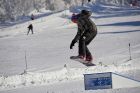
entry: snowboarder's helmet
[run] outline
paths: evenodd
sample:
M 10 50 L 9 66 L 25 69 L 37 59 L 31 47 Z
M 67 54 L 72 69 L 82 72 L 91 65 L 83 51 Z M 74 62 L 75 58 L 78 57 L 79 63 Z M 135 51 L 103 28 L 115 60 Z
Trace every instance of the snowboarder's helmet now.
M 87 10 L 82 10 L 81 13 L 81 15 L 88 16 L 88 17 L 91 16 L 92 12 Z

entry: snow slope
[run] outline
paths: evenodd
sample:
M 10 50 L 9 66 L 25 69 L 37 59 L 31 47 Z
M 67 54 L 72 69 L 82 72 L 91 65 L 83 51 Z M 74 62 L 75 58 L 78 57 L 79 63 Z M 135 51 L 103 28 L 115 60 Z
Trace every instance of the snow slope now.
M 94 63 L 99 65 L 95 67 L 88 68 L 81 64 L 77 62 L 71 60 L 68 58 L 72 55 L 77 55 L 77 43 L 72 51 L 68 48 L 77 31 L 77 26 L 68 19 L 72 12 L 67 11 L 61 12 L 37 19 L 33 21 L 15 25 L 11 27 L 0 29 L 0 76 L 0 93 L 92 93 L 93 91 L 84 91 L 83 82 L 83 73 L 90 73 L 113 72 L 118 73 L 129 78 L 139 81 L 140 79 L 139 69 L 140 63 L 140 19 L 139 8 L 130 8 L 130 12 L 128 8 L 122 8 L 123 11 L 119 10 L 115 10 L 119 7 L 108 6 L 103 11 L 99 13 L 95 11 L 91 17 L 97 25 L 98 29 L 98 35 L 89 46 L 94 58 Z M 139 93 L 140 91 L 139 86 L 134 84 L 134 88 L 124 87 L 120 87 L 123 89 L 98 90 L 94 91 L 96 93 L 131 93 Z M 26 36 L 27 31 L 27 27 L 31 22 L 34 27 L 35 34 Z M 131 45 L 131 50 L 132 60 L 129 60 L 129 42 Z M 113 12 L 109 13 L 105 13 L 103 12 L 108 11 L 108 7 Z M 87 6 L 83 8 L 87 8 L 92 10 L 92 7 Z M 25 59 L 25 55 L 27 62 L 27 70 L 26 68 Z M 26 69 L 27 73 L 22 74 Z M 126 83 L 121 82 L 122 86 Z M 66 13 L 67 17 L 64 16 Z M 119 79 L 121 78 L 117 78 L 116 81 Z

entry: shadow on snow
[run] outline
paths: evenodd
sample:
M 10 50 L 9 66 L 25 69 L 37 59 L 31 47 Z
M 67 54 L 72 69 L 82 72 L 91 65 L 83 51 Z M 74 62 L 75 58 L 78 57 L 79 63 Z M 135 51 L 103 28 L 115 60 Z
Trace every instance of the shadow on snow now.
M 123 22 L 110 24 L 104 24 L 98 26 L 140 26 L 140 21 L 133 21 L 129 22 Z
M 132 30 L 130 31 L 122 31 L 110 32 L 101 32 L 98 34 L 114 34 L 127 33 L 131 33 L 136 32 L 140 32 L 140 30 Z

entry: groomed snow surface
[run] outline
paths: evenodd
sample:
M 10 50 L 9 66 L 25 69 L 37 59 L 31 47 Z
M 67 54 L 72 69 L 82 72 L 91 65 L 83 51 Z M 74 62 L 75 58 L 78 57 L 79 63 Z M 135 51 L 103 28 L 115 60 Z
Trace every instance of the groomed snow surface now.
M 91 44 L 88 46 L 91 51 L 93 55 L 94 60 L 93 62 L 98 66 L 91 67 L 87 67 L 75 61 L 68 59 L 72 55 L 77 55 L 77 49 L 78 45 L 76 43 L 73 50 L 69 50 L 69 46 L 77 31 L 77 27 L 76 24 L 72 23 L 69 18 L 72 13 L 69 10 L 53 14 L 39 18 L 33 21 L 17 24 L 13 26 L 7 27 L 1 27 L 0 32 L 0 93 L 140 93 L 140 37 L 140 8 L 125 7 L 105 6 L 106 5 L 98 6 L 88 5 L 83 7 L 93 11 L 94 11 L 91 17 L 93 21 L 97 24 L 98 34 Z M 91 90 L 85 91 L 84 84 L 84 78 L 83 74 L 102 73 L 105 72 L 112 72 L 113 87 L 112 89 L 96 90 Z M 31 32 L 27 37 L 27 27 L 31 22 L 34 27 L 34 33 L 32 36 Z M 131 59 L 129 58 L 131 53 Z M 25 66 L 27 61 L 27 67 Z

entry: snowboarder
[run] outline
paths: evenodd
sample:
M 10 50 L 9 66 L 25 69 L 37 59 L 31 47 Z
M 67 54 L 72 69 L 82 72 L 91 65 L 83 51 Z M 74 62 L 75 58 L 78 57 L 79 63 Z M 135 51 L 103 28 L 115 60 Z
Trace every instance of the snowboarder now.
M 77 21 L 78 29 L 76 36 L 75 36 L 70 45 L 70 49 L 72 49 L 75 44 L 75 43 L 79 41 L 79 47 L 78 54 L 79 52 L 78 56 L 75 56 L 75 58 L 77 58 L 84 59 L 86 62 L 91 63 L 93 58 L 92 59 L 92 55 L 89 50 L 87 46 L 88 46 L 93 39 L 94 39 L 97 34 L 97 28 L 94 22 L 90 19 L 91 13 L 91 12 L 86 10 L 82 10 L 81 13 L 80 13 L 77 15 L 78 17 Z
M 28 30 L 27 35 L 28 35 L 30 31 L 30 29 L 33 35 L 33 25 L 31 23 L 28 27 Z

